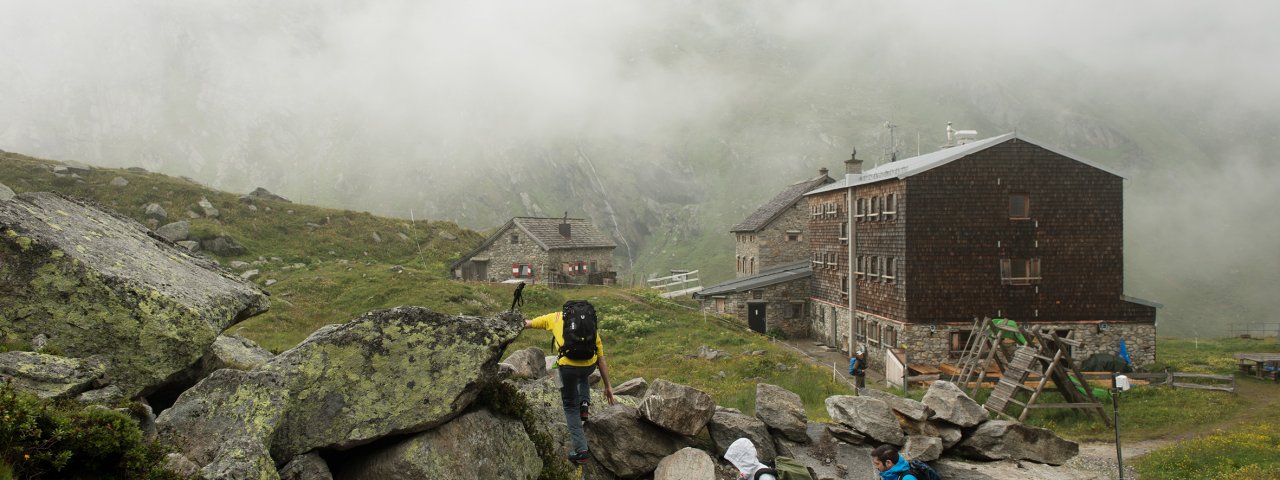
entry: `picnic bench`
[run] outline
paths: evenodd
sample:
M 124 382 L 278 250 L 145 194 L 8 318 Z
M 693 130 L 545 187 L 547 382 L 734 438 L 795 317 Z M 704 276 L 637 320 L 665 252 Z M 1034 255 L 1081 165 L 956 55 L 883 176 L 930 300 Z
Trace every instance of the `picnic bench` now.
M 1234 356 L 1238 362 L 1240 373 L 1249 376 L 1253 376 L 1259 379 L 1269 379 L 1280 381 L 1280 353 L 1236 353 Z

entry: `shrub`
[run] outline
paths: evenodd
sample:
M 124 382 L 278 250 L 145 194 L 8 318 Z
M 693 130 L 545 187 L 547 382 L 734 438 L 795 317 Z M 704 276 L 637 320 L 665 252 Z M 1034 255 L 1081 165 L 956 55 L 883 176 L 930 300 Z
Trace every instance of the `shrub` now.
M 16 390 L 9 384 L 0 385 L 0 478 L 27 479 L 31 478 L 176 479 L 176 475 L 161 468 L 167 451 L 157 444 L 143 440 L 141 431 L 135 421 L 125 414 L 99 407 L 84 408 L 75 404 L 59 405 Z

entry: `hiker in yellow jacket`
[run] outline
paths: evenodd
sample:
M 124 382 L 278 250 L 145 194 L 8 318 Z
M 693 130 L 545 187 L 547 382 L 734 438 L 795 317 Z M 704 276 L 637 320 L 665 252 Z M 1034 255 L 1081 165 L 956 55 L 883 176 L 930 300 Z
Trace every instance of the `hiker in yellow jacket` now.
M 570 435 L 571 448 L 568 458 L 573 463 L 586 463 L 589 457 L 588 448 L 583 426 L 588 417 L 587 407 L 590 396 L 588 380 L 598 364 L 604 389 L 604 397 L 610 405 L 616 404 L 608 375 L 601 336 L 597 333 L 594 307 L 584 301 L 568 301 L 563 311 L 544 315 L 526 321 L 525 328 L 545 329 L 552 332 L 559 357 L 556 366 L 563 406 Z M 570 322 L 569 342 L 566 341 L 566 316 Z M 583 324 L 588 322 L 588 331 L 583 329 Z M 590 343 L 594 343 L 594 349 L 590 348 Z

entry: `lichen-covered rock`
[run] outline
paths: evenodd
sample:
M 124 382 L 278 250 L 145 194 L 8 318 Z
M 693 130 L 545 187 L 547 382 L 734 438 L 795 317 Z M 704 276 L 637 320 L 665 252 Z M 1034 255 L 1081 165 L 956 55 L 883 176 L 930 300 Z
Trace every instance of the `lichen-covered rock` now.
M 354 480 L 405 480 L 459 478 L 527 480 L 537 479 L 542 469 L 542 462 L 532 441 L 519 420 L 495 415 L 486 410 L 479 410 L 459 417 L 435 429 L 418 435 L 336 468 L 338 478 Z
M 643 420 L 638 410 L 624 405 L 614 405 L 606 408 L 600 413 L 594 413 L 586 431 L 592 457 L 608 470 L 620 478 L 635 479 L 654 471 L 661 460 L 690 444 L 687 439 Z M 658 379 L 654 385 L 663 381 Z
M 248 339 L 237 335 L 228 334 L 219 335 L 201 360 L 201 378 L 215 371 L 224 368 L 230 368 L 240 370 L 251 370 L 269 361 L 273 356 L 270 352 Z
M 1078 454 L 1079 448 L 1077 443 L 1061 438 L 1049 430 L 1004 420 L 992 420 L 982 424 L 950 451 L 966 458 L 985 460 L 998 460 L 1009 459 L 1024 460 L 1053 465 L 1061 465 Z
M 844 395 L 828 397 L 825 402 L 827 410 L 831 418 L 837 422 L 879 442 L 897 445 L 902 445 L 905 441 L 905 437 L 896 417 L 884 401 L 866 396 L 849 396 Z
M 7 297 L 0 304 L 0 336 L 8 334 L 27 339 L 41 332 L 49 336 L 49 346 L 69 357 L 83 358 L 101 353 L 109 359 L 112 382 L 131 397 L 153 388 L 196 362 L 219 333 L 235 323 L 267 310 L 267 295 L 254 285 L 232 278 L 214 264 L 152 237 L 146 226 L 85 201 L 69 199 L 54 193 L 25 193 L 8 202 L 0 203 L 0 289 Z
M 687 447 L 663 459 L 659 464 L 654 474 L 654 480 L 676 480 L 709 479 L 715 478 L 715 466 L 710 456 L 705 452 L 695 448 Z
M 988 420 L 988 415 L 985 409 L 967 395 L 958 387 L 951 382 L 941 381 L 935 381 L 930 386 L 922 400 L 923 404 L 931 408 L 934 412 L 933 418 L 945 421 L 960 427 L 970 427 L 978 425 Z
M 644 419 L 673 432 L 688 436 L 695 435 L 703 429 L 715 413 L 715 404 L 709 395 L 695 388 L 678 384 L 662 379 L 658 379 L 650 385 L 640 405 L 639 409 Z
M 280 480 L 273 458 L 262 443 L 241 438 L 226 441 L 224 447 L 210 463 L 201 469 L 199 477 L 202 480 Z
M 772 429 L 777 431 L 783 436 L 795 442 L 805 443 L 809 440 L 806 431 L 808 421 L 805 411 L 803 401 L 799 395 L 778 386 L 762 383 L 756 387 L 756 416 Z
M 11 382 L 18 390 L 28 392 L 45 399 L 61 399 L 73 397 L 94 387 L 95 382 L 101 380 L 108 369 L 103 356 L 95 356 L 84 359 L 71 358 L 32 352 L 13 351 L 0 353 L 0 383 Z
M 545 356 L 543 351 L 536 347 L 532 347 L 514 352 L 502 362 L 511 366 L 513 374 L 516 378 L 531 379 L 540 378 L 547 374 L 544 359 Z
M 524 325 L 521 315 L 509 312 L 493 318 L 458 317 L 441 314 L 419 307 L 400 307 L 370 312 L 345 324 L 322 328 L 294 348 L 280 354 L 257 370 L 277 372 L 289 380 L 290 402 L 274 438 L 272 453 L 279 458 L 289 458 L 316 449 L 345 449 L 370 442 L 384 436 L 428 430 L 457 416 L 475 399 L 484 383 L 497 379 L 497 361 L 505 347 L 517 337 Z
M 167 224 L 157 229 L 155 233 L 169 241 L 174 243 L 188 240 L 190 233 L 190 224 L 186 221 L 180 221 Z
M 283 467 L 279 472 L 281 480 L 334 480 L 326 461 L 317 453 L 313 452 L 296 457 Z
M 180 478 L 194 478 L 199 472 L 200 466 L 178 453 L 168 453 L 161 467 L 167 471 L 175 474 Z
M 758 458 L 762 461 L 772 461 L 777 455 L 774 445 L 774 439 L 765 423 L 757 418 L 726 410 L 717 410 L 708 425 L 708 429 L 716 449 L 717 458 L 723 457 L 732 443 L 740 438 L 748 438 L 756 446 Z
M 219 458 L 252 458 L 258 450 L 265 451 L 285 409 L 289 393 L 284 376 L 276 372 L 260 371 L 249 372 L 231 369 L 217 370 L 192 388 L 182 393 L 172 407 L 163 411 L 156 421 L 156 434 L 163 443 L 177 447 L 185 457 L 198 465 L 207 466 Z

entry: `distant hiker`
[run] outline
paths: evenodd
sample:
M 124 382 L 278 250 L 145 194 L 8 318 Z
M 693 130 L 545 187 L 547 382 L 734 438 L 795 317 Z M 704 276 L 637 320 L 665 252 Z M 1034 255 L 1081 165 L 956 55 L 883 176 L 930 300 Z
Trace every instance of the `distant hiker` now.
M 518 283 L 513 293 L 513 298 L 511 306 L 509 311 L 514 311 L 517 306 L 524 307 L 524 301 L 522 295 L 523 290 L 526 284 L 523 281 Z
M 865 379 L 867 366 L 866 355 L 864 348 L 860 346 L 854 356 L 850 359 L 849 374 L 855 377 L 855 386 L 860 389 L 865 387 Z
M 582 424 L 588 419 L 588 408 L 590 396 L 589 378 L 598 364 L 604 389 L 604 397 L 610 405 L 616 404 L 608 377 L 602 339 L 597 331 L 597 319 L 594 306 L 585 300 L 569 300 L 563 306 L 562 311 L 541 316 L 526 322 L 525 327 L 552 331 L 555 348 L 559 356 L 555 367 L 558 371 L 557 380 L 570 436 L 571 448 L 568 458 L 573 463 L 586 463 L 589 457 L 587 441 Z

